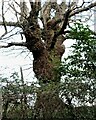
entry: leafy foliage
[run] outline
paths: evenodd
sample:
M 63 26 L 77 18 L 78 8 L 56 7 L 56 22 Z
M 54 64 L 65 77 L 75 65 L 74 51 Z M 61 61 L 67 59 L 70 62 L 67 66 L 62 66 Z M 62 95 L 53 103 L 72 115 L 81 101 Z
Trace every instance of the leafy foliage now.
M 61 72 L 63 77 L 62 79 L 61 92 L 61 97 L 66 100 L 66 103 L 73 106 L 77 107 L 79 110 L 79 107 L 76 106 L 82 106 L 80 109 L 80 111 L 78 110 L 79 112 L 82 111 L 81 109 L 82 109 L 87 112 L 89 111 L 91 112 L 88 112 L 92 115 L 88 115 L 85 117 L 85 115 L 83 113 L 85 112 L 81 112 L 78 119 L 82 120 L 82 117 L 84 117 L 86 118 L 83 119 L 92 119 L 94 115 L 94 107 L 93 109 L 91 108 L 93 106 L 96 106 L 96 102 L 95 104 L 96 98 L 96 39 L 94 35 L 91 31 L 88 26 L 84 26 L 83 24 L 79 23 L 75 23 L 73 27 L 72 27 L 68 37 L 76 41 L 75 42 L 72 46 L 71 45 L 72 50 L 70 55 L 66 58 L 64 58 L 64 61 L 61 66 L 60 69 Z M 92 109 L 93 111 L 93 114 L 91 111 Z M 89 105 L 92 106 L 90 107 L 88 107 Z M 76 113 L 76 117 L 77 115 L 78 113 Z M 83 107 L 84 106 L 86 107 Z
M 26 119 L 28 117 L 32 116 L 32 111 L 34 104 L 34 102 L 36 98 L 36 92 L 35 92 L 36 90 L 35 83 L 30 83 L 30 84 L 23 81 L 19 78 L 18 73 L 14 72 L 16 73 L 12 73 L 12 76 L 11 74 L 10 79 L 6 78 L 1 78 L 2 84 L 2 89 L 3 105 L 3 119 L 15 119 L 13 120 Z

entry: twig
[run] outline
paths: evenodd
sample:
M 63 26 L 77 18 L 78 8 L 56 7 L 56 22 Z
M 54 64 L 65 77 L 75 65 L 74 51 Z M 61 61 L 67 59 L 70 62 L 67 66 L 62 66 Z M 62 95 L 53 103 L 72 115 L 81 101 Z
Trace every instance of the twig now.
M 16 32 L 15 33 L 10 35 L 6 37 L 2 36 L 0 36 L 0 40 L 8 39 L 9 38 L 13 36 L 18 34 L 19 32 L 20 34 L 20 30 Z M 8 32 L 7 33 L 7 34 L 12 32 L 15 28 L 14 28 Z M 4 34 L 3 33 L 3 35 L 4 35 Z M 5 33 L 5 35 L 6 35 L 6 34 Z

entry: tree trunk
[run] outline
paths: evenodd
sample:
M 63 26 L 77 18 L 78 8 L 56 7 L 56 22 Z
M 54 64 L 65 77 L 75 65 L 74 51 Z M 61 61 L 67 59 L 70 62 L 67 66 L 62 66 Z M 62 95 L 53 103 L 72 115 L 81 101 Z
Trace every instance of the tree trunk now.
M 57 24 L 58 22 L 54 19 L 47 20 L 46 24 L 43 29 L 41 28 L 40 27 L 38 23 L 38 18 L 37 12 L 36 14 L 37 16 L 33 16 L 35 15 L 34 11 L 31 11 L 30 14 L 29 18 L 27 19 L 28 21 L 25 26 L 25 23 L 23 29 L 26 40 L 26 46 L 32 53 L 34 58 L 33 63 L 33 70 L 35 74 L 37 79 L 38 79 L 41 86 L 41 88 L 46 88 L 43 86 L 48 86 L 52 84 L 50 83 L 54 83 L 55 86 L 59 84 L 60 82 L 60 78 L 61 76 L 59 71 L 58 70 L 59 66 L 61 62 L 61 58 L 65 50 L 65 47 L 61 44 L 63 44 L 64 39 L 63 35 L 60 35 L 56 36 L 55 34 L 60 28 L 61 27 Z M 46 90 L 44 89 L 37 93 L 37 99 L 35 107 L 36 113 L 38 112 L 38 116 L 40 117 L 40 115 L 46 118 L 50 117 L 51 113 L 52 113 L 55 111 L 54 115 L 60 112 L 62 113 L 62 109 L 64 105 L 60 98 L 59 97 L 59 92 L 55 92 L 53 91 L 57 88 L 50 90 L 50 88 Z M 51 118 L 53 116 L 52 114 Z
M 35 41 L 36 42 L 35 45 L 30 44 L 30 46 L 28 46 L 28 48 L 33 54 L 34 59 L 33 62 L 33 69 L 37 78 L 38 79 L 41 86 L 41 90 L 45 85 L 45 87 L 51 84 L 51 81 L 55 86 L 58 85 L 60 82 L 60 78 L 61 76 L 59 71 L 58 70 L 61 60 L 61 58 L 64 52 L 64 48 L 61 46 L 60 42 L 62 41 L 62 37 L 59 37 L 57 42 L 54 48 L 54 49 L 49 50 L 44 44 L 41 40 L 40 42 L 40 38 L 36 38 L 37 42 Z M 34 117 L 38 118 L 38 117 L 43 119 L 47 119 L 55 117 L 60 114 L 62 114 L 63 117 L 63 112 L 64 104 L 59 97 L 59 92 L 54 92 L 56 89 L 57 88 L 50 90 L 50 86 L 48 90 L 47 88 L 47 91 L 44 89 L 37 93 L 37 98 L 35 106 L 36 114 L 36 116 Z M 28 40 L 33 39 L 33 37 L 32 35 L 30 39 L 30 33 L 27 39 Z M 59 41 L 60 39 L 61 39 L 61 41 Z
M 64 37 L 63 36 L 59 36 L 56 41 L 56 43 L 54 47 L 55 48 L 51 48 L 52 39 L 54 40 L 55 38 L 53 39 L 53 37 L 51 38 L 52 35 L 49 34 L 52 34 L 51 30 L 45 31 L 46 34 L 44 35 L 46 39 L 45 39 L 44 43 L 42 40 L 41 33 L 42 32 L 40 28 L 39 27 L 38 23 L 37 23 L 33 24 L 33 26 L 34 28 L 26 30 L 25 35 L 27 44 L 27 48 L 33 53 L 34 60 L 33 61 L 33 70 L 36 76 L 39 81 L 39 82 L 44 83 L 50 83 L 48 82 L 53 81 L 55 82 L 60 81 L 60 77 L 61 77 L 58 71 L 59 66 L 61 62 L 61 58 L 65 50 L 64 46 L 62 44 L 64 40 Z
M 54 48 L 50 49 L 49 49 L 50 39 L 47 37 L 49 37 L 49 33 L 46 33 L 46 38 L 47 45 L 44 45 L 46 44 L 42 42 L 40 34 L 40 29 L 38 25 L 37 28 L 35 24 L 35 30 L 33 31 L 29 30 L 25 32 L 26 41 L 28 42 L 27 47 L 33 54 L 34 59 L 33 62 L 33 70 L 37 78 L 38 79 L 42 89 L 43 86 L 47 86 L 51 84 L 51 82 L 55 84 L 53 85 L 58 85 L 60 82 L 60 78 L 61 76 L 59 71 L 58 70 L 61 60 L 61 58 L 63 54 L 65 49 L 64 48 L 62 45 L 63 38 L 64 40 L 63 36 L 59 36 Z M 47 119 L 48 117 L 52 117 L 58 113 L 59 114 L 60 112 L 63 113 L 62 110 L 64 107 L 63 103 L 59 97 L 59 93 L 53 91 L 57 89 L 53 89 L 50 92 L 50 88 L 46 90 L 48 91 L 40 91 L 37 95 L 37 99 L 35 107 L 36 113 L 38 112 L 37 116 L 38 115 L 39 117 L 43 116 L 42 117 Z M 55 114 L 51 116 L 51 113 L 53 113 Z

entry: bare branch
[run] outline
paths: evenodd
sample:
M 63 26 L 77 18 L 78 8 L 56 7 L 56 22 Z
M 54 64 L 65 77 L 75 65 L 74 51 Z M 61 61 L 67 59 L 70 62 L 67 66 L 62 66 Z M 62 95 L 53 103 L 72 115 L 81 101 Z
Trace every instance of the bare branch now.
M 31 8 L 31 12 L 30 13 L 34 16 L 38 15 L 36 16 L 38 16 L 39 12 L 41 9 L 41 0 L 35 0 L 35 2 L 34 2 L 31 0 L 29 0 Z
M 40 9 L 41 11 L 41 0 L 35 0 L 35 5 L 38 12 L 39 12 Z
M 10 3 L 9 5 L 12 9 L 12 10 L 16 12 L 17 15 L 17 12 L 20 16 L 22 14 L 18 12 L 13 4 L 11 5 Z
M 66 28 L 68 24 L 69 18 L 70 17 L 76 15 L 74 14 L 79 14 L 81 12 L 89 10 L 95 6 L 96 6 L 96 2 L 92 3 L 86 7 L 84 7 L 75 11 L 72 13 L 72 10 L 74 9 L 70 8 L 72 6 L 69 6 L 68 10 L 65 12 L 63 25 L 62 26 L 59 32 L 56 33 L 53 38 L 51 45 L 50 49 L 51 47 L 51 49 L 55 47 L 54 46 L 56 42 L 56 38 L 60 35 L 66 33 L 64 31 Z
M 15 31 L 15 26 L 14 28 L 7 32 L 7 34 L 9 34 L 9 35 L 10 36 L 4 37 L 6 34 L 3 36 L 4 35 L 0 36 L 0 41 L 6 39 L 7 40 L 11 37 L 18 34 L 21 34 L 22 37 L 22 31 L 21 33 L 22 30 L 17 31 L 13 34 L 11 34 L 8 33 L 11 33 L 14 29 Z
M 86 7 L 84 7 L 75 11 L 73 11 L 70 15 L 70 17 L 80 13 L 91 9 L 92 8 L 96 6 L 96 2 L 95 2 L 93 3 L 92 3 Z
M 6 26 L 10 26 L 21 27 L 21 24 L 18 22 L 9 22 L 5 21 Z M 0 25 L 3 26 L 5 24 L 1 21 L 0 20 Z
M 13 46 L 26 46 L 26 43 L 24 42 L 19 43 L 17 42 L 10 42 L 12 43 L 7 43 L 7 45 L 1 45 L 0 48 L 7 48 Z
M 33 8 L 33 2 L 34 1 L 30 0 L 29 1 L 31 7 L 31 11 Z
M 5 31 L 4 36 L 7 32 L 7 29 L 5 20 L 4 13 L 4 1 L 2 0 L 2 16 L 3 24 Z
M 19 5 L 17 1 L 13 1 L 17 4 L 15 5 L 18 5 L 20 8 L 20 3 Z
M 75 1 L 75 5 L 74 8 L 75 6 L 74 10 L 77 9 L 82 8 L 85 3 L 85 2 L 86 1 L 82 0 L 82 4 L 79 6 L 77 6 L 78 2 L 78 0 L 77 1 L 76 3 Z
M 24 87 L 24 79 L 22 67 L 20 67 L 21 79 L 23 87 Z

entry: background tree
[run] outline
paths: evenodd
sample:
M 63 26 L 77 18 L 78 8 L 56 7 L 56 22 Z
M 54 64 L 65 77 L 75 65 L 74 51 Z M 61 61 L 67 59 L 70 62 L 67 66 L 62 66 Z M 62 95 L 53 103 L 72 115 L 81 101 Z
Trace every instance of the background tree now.
M 5 2 L 2 0 L 2 20 L 0 23 L 4 28 L 5 29 L 5 33 L 1 36 L 1 40 L 2 39 L 6 38 L 7 33 L 9 33 L 13 30 L 9 31 L 7 27 L 8 26 L 13 26 L 18 27 L 22 29 L 22 32 L 20 32 L 22 38 L 23 34 L 25 37 L 25 42 L 10 42 L 5 46 L 1 46 L 1 48 L 3 47 L 7 48 L 8 47 L 15 46 L 19 46 L 26 47 L 33 55 L 34 60 L 33 61 L 33 70 L 38 80 L 41 87 L 41 90 L 38 92 L 37 97 L 36 105 L 35 107 L 38 115 L 36 116 L 40 116 L 42 112 L 42 116 L 46 118 L 50 116 L 45 115 L 48 115 L 55 112 L 56 115 L 60 110 L 60 113 L 63 113 L 62 109 L 66 106 L 65 105 L 61 99 L 60 100 L 59 93 L 61 91 L 58 91 L 56 86 L 60 83 L 61 74 L 62 73 L 58 72 L 58 68 L 61 62 L 61 58 L 64 54 L 65 48 L 63 44 L 64 41 L 67 40 L 67 36 L 70 31 L 70 27 L 72 22 L 75 22 L 73 18 L 76 15 L 83 12 L 90 10 L 96 6 L 96 2 L 86 2 L 83 0 L 79 5 L 78 1 L 74 2 L 75 1 L 67 3 L 62 1 L 59 5 L 56 0 L 53 3 L 52 1 L 46 2 L 42 5 L 41 1 L 39 0 L 34 1 L 36 2 L 29 1 L 30 5 L 30 11 L 29 13 L 25 1 L 21 2 L 20 4 L 14 0 L 10 5 L 10 1 L 8 2 L 9 8 L 6 10 L 10 9 L 14 11 L 16 19 L 13 23 L 13 21 L 7 21 L 5 17 L 7 11 L 4 10 L 4 8 Z M 50 83 L 53 83 L 52 89 L 50 91 L 48 88 L 50 85 Z M 16 7 L 20 7 L 20 11 L 17 11 Z M 43 27 L 39 24 L 39 20 L 41 22 Z M 51 109 L 48 106 L 52 106 Z M 50 113 L 49 114 L 49 109 L 50 109 Z M 52 16 L 52 12 L 53 10 L 53 14 Z M 44 90 L 47 89 L 47 91 Z M 55 96 L 55 101 L 54 99 Z M 50 102 L 53 101 L 55 102 Z

